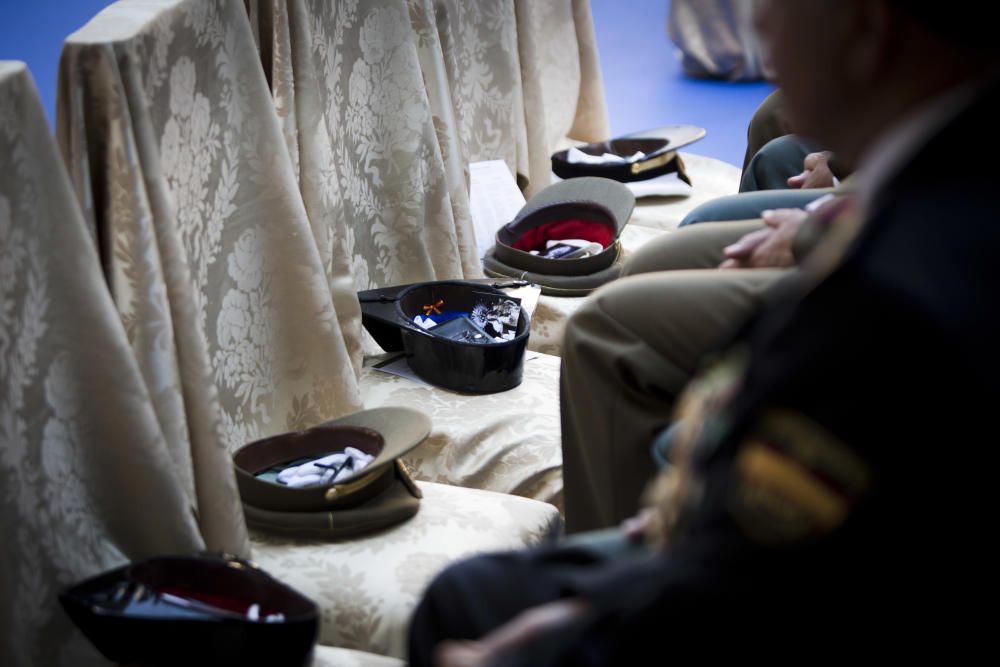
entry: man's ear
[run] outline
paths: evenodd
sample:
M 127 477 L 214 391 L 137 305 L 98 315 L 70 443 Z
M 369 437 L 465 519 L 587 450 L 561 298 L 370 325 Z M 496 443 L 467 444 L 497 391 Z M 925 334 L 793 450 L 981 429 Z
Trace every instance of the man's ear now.
M 845 65 L 843 70 L 853 86 L 867 87 L 884 78 L 884 74 L 887 68 L 891 67 L 893 58 L 893 41 L 898 29 L 888 0 L 843 0 L 840 4 L 842 9 L 840 29 L 844 31 L 842 43 L 846 45 L 843 55 Z

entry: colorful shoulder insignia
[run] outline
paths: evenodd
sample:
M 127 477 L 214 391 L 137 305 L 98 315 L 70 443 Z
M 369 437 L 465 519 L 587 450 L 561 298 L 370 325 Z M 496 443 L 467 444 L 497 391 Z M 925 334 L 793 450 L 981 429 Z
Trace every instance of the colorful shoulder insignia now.
M 757 541 L 772 544 L 785 544 L 828 534 L 842 524 L 870 484 L 870 467 L 853 450 L 816 422 L 802 414 L 784 410 L 770 410 L 762 417 L 740 445 L 735 462 L 735 479 L 729 499 L 729 506 L 733 517 L 747 536 Z

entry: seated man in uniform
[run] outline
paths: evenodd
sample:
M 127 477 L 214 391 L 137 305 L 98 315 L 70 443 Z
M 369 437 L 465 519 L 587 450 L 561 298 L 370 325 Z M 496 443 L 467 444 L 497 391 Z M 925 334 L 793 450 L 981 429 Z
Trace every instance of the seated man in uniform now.
M 821 209 L 807 221 L 807 211 L 791 209 L 766 212 L 764 220 L 721 222 L 690 227 L 660 236 L 629 257 L 623 268 L 622 277 L 593 293 L 568 320 L 564 336 L 560 379 L 565 518 L 568 533 L 611 527 L 636 513 L 642 489 L 655 476 L 657 467 L 650 453 L 650 441 L 672 422 L 675 402 L 707 354 L 730 337 L 760 307 L 768 290 L 808 252 L 805 241 L 814 227 L 825 226 Z
M 630 558 L 608 560 L 576 545 L 481 557 L 450 567 L 430 586 L 412 621 L 410 661 L 415 666 L 627 665 L 697 652 L 700 659 L 722 652 L 769 654 L 806 643 L 820 655 L 892 648 L 894 657 L 946 648 L 954 661 L 989 636 L 965 599 L 987 581 L 989 460 L 992 410 L 1000 399 L 999 315 L 993 306 L 1000 283 L 1000 231 L 993 126 L 1000 109 L 1000 58 L 984 6 L 966 0 L 945 8 L 929 0 L 769 0 L 758 4 L 758 22 L 768 41 L 796 129 L 830 147 L 859 173 L 855 208 L 840 220 L 804 266 L 771 292 L 767 303 L 710 369 L 692 382 L 680 404 L 681 427 L 673 460 L 654 486 L 647 530 L 658 545 Z
M 838 178 L 843 178 L 842 168 L 834 167 L 831 163 L 833 157 L 832 152 L 816 148 L 812 143 L 793 133 L 785 108 L 784 97 L 780 90 L 776 90 L 761 103 L 748 126 L 748 140 L 739 191 L 743 193 L 765 190 L 827 188 L 834 186 Z
M 815 150 L 810 142 L 793 133 L 785 112 L 784 97 L 779 89 L 763 101 L 749 123 L 747 150 L 738 194 L 715 198 L 694 208 L 684 217 L 679 226 L 686 227 L 699 223 L 759 218 L 764 210 L 784 208 L 802 208 L 831 191 L 849 176 L 849 171 L 838 163 L 834 172 L 832 151 Z

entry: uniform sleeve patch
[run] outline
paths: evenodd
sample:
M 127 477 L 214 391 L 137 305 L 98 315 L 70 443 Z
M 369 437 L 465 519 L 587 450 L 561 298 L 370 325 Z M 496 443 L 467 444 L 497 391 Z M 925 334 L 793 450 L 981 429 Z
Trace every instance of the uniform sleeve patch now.
M 735 463 L 735 480 L 729 502 L 733 517 L 748 536 L 760 542 L 779 544 L 807 539 L 829 533 L 844 522 L 869 485 L 870 472 L 866 463 L 849 447 L 807 416 L 789 411 L 772 410 L 765 414 L 740 446 Z

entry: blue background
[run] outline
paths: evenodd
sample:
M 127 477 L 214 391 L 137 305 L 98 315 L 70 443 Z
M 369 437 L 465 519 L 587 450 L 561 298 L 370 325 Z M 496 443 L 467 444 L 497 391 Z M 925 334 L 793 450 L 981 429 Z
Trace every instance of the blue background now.
M 766 83 L 733 83 L 691 80 L 682 74 L 672 46 L 666 36 L 666 22 L 669 0 L 591 0 L 613 136 L 660 125 L 691 123 L 707 127 L 708 136 L 691 148 L 694 152 L 741 164 L 745 147 L 746 125 L 755 108 L 773 87 Z M 0 0 L 4 20 L 0 27 L 0 59 L 25 60 L 33 74 L 49 118 L 53 122 L 59 57 L 63 40 L 109 3 L 105 0 Z

